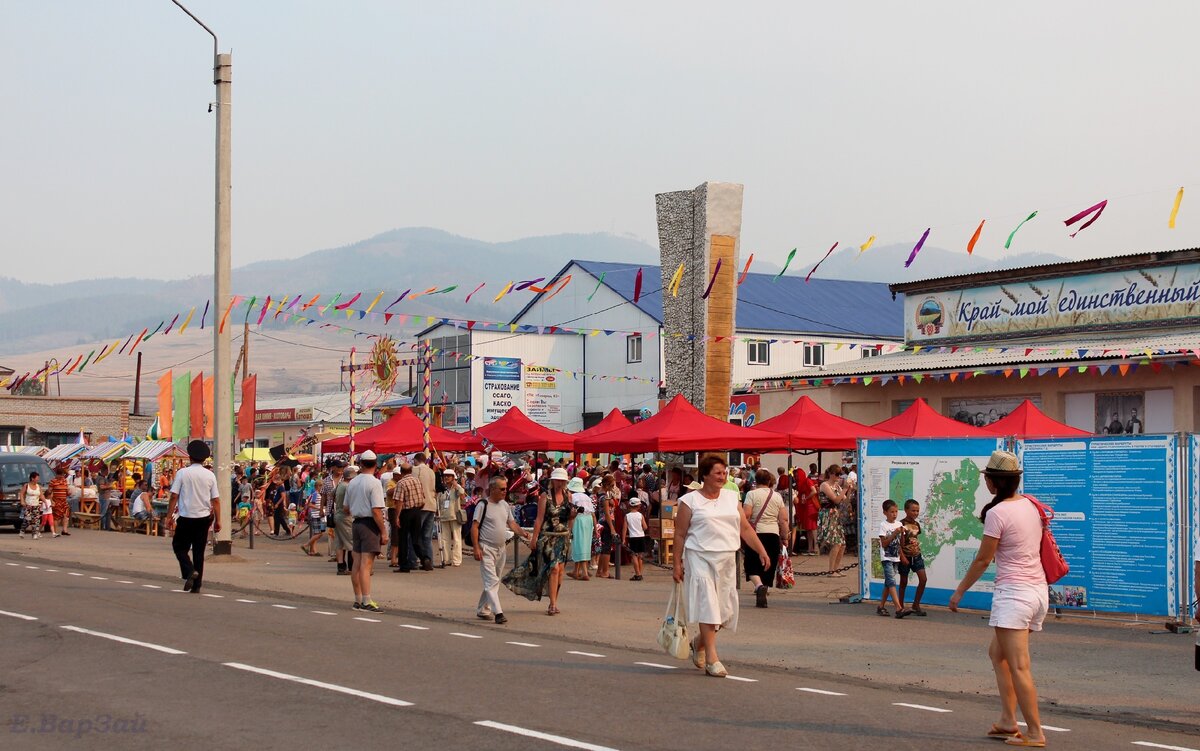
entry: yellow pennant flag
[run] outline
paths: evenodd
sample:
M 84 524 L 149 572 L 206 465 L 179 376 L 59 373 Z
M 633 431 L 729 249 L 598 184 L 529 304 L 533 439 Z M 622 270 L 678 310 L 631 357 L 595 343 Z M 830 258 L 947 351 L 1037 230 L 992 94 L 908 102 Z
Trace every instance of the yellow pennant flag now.
M 121 340 L 119 339 L 113 342 L 113 344 L 109 350 L 102 352 L 101 356 L 95 360 L 93 364 L 98 363 L 110 354 L 115 351 L 116 351 Z
M 876 240 L 876 236 L 872 235 L 868 239 L 864 244 L 860 246 L 860 253 L 864 252 L 870 248 Z
M 504 296 L 508 294 L 513 287 L 515 282 L 511 281 L 501 290 L 501 292 L 494 298 L 494 302 L 499 302 Z
M 672 276 L 669 285 L 669 289 L 672 297 L 677 297 L 678 295 L 680 285 L 685 266 L 684 263 L 680 263 L 678 267 Z
M 371 311 L 376 305 L 380 300 L 384 292 L 380 291 L 371 302 L 367 308 L 365 312 L 370 313 Z
M 180 334 L 184 333 L 193 317 L 195 311 L 195 307 L 193 306 L 190 311 L 180 329 Z
M 1169 228 L 1174 229 L 1176 226 L 1176 222 L 1177 216 L 1184 193 L 1184 188 L 1182 187 L 1178 190 L 1169 219 Z

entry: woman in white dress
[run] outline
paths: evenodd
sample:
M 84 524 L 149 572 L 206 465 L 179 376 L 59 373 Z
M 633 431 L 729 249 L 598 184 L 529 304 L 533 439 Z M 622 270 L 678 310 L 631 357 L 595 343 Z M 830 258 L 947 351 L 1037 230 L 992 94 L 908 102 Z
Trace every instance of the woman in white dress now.
M 675 521 L 674 547 L 677 552 L 674 562 L 674 581 L 682 583 L 688 628 L 695 629 L 698 625 L 698 634 L 692 643 L 692 662 L 712 677 L 725 677 L 728 673 L 719 659 L 716 648 L 716 633 L 721 628 L 736 631 L 738 616 L 738 597 L 736 589 L 736 553 L 743 540 L 765 569 L 770 563 L 770 559 L 750 522 L 741 511 L 739 493 L 723 489 L 729 475 L 725 458 L 709 454 L 701 459 L 698 469 L 701 488 L 686 494 L 680 500 Z

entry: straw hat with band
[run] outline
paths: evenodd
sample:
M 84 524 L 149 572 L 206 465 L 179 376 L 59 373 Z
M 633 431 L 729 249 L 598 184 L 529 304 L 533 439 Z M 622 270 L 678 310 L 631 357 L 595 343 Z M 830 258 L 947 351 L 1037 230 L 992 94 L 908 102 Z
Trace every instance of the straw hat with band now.
M 985 474 L 997 477 L 1019 477 L 1023 474 L 1018 457 L 1009 451 L 997 450 L 992 453 L 984 470 Z

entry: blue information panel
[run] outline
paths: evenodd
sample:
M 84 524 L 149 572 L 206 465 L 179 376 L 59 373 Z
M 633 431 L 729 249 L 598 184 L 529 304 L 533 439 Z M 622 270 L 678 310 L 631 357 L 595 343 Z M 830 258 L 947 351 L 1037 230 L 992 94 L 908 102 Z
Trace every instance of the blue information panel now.
M 1189 496 L 1187 510 L 1187 517 L 1191 533 L 1185 537 L 1190 543 L 1190 549 L 1185 557 L 1185 581 L 1190 580 L 1190 602 L 1195 603 L 1200 597 L 1200 585 L 1194 576 L 1195 566 L 1192 562 L 1197 561 L 1200 554 L 1200 435 L 1192 434 L 1188 436 Z M 1192 605 L 1192 615 L 1195 616 L 1195 607 Z M 1185 595 L 1189 592 L 1189 588 L 1184 588 Z
M 1025 472 L 1022 490 L 1056 510 L 1052 530 L 1071 569 L 1070 575 L 1051 586 L 1050 600 L 1052 607 L 1173 616 L 1178 614 L 1177 587 L 1179 545 L 1176 515 L 1178 502 L 1177 472 L 1178 440 L 1174 435 L 1150 436 L 1100 437 L 1059 440 L 1028 440 L 1018 444 Z

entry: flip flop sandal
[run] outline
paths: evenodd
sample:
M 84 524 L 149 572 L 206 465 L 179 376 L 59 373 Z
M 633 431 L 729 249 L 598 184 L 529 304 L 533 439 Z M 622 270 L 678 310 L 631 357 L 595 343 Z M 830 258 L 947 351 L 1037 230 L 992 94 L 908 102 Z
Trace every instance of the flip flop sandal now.
M 921 608 L 912 608 L 912 614 L 922 617 L 925 617 L 929 614 Z
M 1002 729 L 998 725 L 993 724 L 987 733 L 987 737 L 1002 740 L 1020 735 L 1019 730 L 1015 729 L 1010 731 Z
M 1008 738 L 1004 741 L 1007 746 L 1024 747 L 1043 748 L 1047 746 L 1044 740 L 1037 741 L 1028 739 L 1019 733 L 1017 735 Z

